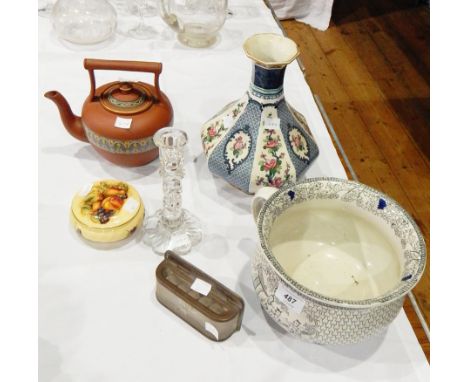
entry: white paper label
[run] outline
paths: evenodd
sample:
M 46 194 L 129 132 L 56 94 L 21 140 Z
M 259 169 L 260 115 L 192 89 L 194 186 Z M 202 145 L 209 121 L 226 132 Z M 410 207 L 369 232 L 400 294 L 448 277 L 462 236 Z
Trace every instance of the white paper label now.
M 216 328 L 210 323 L 209 322 L 205 322 L 205 330 L 214 335 L 217 340 L 219 339 L 218 332 Z
M 132 212 L 134 212 L 139 206 L 139 201 L 132 197 L 129 197 L 125 202 L 122 208 L 124 210 L 131 213 Z
M 197 292 L 206 296 L 208 295 L 211 289 L 211 284 L 210 284 L 205 281 L 198 278 L 196 278 L 191 286 L 191 289 Z
M 286 305 L 290 309 L 298 314 L 302 312 L 305 302 L 303 298 L 299 296 L 293 291 L 284 284 L 280 282 L 277 289 L 275 293 L 275 297 L 281 302 Z
M 132 121 L 132 119 L 130 118 L 126 118 L 116 117 L 115 123 L 114 126 L 119 128 L 128 129 L 130 128 Z
M 265 129 L 274 129 L 279 130 L 280 128 L 280 119 L 278 118 L 265 118 L 264 121 L 264 125 L 263 125 Z
M 234 123 L 233 117 L 229 115 L 228 115 L 223 118 L 223 123 L 224 127 L 228 129 L 232 127 Z

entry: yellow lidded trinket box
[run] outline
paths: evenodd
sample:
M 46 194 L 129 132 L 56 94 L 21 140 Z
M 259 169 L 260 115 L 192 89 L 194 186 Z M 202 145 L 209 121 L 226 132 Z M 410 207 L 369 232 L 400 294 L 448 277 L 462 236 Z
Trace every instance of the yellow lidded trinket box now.
M 73 227 L 86 239 L 95 242 L 115 242 L 126 238 L 135 232 L 137 228 L 141 225 L 144 215 L 144 207 L 139 194 L 134 187 L 125 182 L 117 180 L 100 180 L 86 187 L 75 195 L 72 201 L 70 216 Z

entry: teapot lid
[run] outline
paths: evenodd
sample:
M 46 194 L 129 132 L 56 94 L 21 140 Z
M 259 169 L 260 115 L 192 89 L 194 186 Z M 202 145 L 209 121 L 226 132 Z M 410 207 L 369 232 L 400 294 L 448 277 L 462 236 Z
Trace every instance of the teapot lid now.
M 129 82 L 117 82 L 111 84 L 105 89 L 102 92 L 100 96 L 100 103 L 105 109 L 113 113 L 126 115 L 130 115 L 139 113 L 149 109 L 154 102 L 154 99 L 150 91 L 145 87 L 143 83 Z

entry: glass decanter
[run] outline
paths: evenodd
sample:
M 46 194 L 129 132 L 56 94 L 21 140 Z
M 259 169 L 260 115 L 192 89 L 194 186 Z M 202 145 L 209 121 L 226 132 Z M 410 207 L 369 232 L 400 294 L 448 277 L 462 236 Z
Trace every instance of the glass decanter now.
M 111 37 L 116 30 L 117 18 L 116 12 L 112 5 L 106 0 L 58 0 L 55 4 L 52 11 L 52 21 L 54 29 L 60 38 L 76 44 L 97 44 Z
M 187 210 L 182 208 L 182 187 L 181 182 L 184 175 L 183 152 L 188 139 L 185 132 L 176 128 L 168 127 L 160 130 L 154 135 L 154 142 L 159 149 L 160 167 L 160 173 L 163 184 L 163 207 L 153 215 L 146 218 L 144 224 L 144 234 L 143 241 L 152 248 L 155 253 L 164 254 L 168 249 L 178 254 L 186 254 L 201 240 L 202 236 L 201 224 L 197 218 Z

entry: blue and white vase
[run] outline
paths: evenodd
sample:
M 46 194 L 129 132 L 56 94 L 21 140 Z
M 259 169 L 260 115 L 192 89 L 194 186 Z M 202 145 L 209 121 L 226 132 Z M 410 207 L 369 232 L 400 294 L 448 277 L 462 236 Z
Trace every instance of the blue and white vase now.
M 211 172 L 221 177 L 237 188 L 247 193 L 254 193 L 263 186 L 281 187 L 286 183 L 295 181 L 318 155 L 319 150 L 303 115 L 286 102 L 283 91 L 284 76 L 286 68 L 299 54 L 297 46 L 292 40 L 276 34 L 265 33 L 253 35 L 244 42 L 244 52 L 254 63 L 251 84 L 246 94 L 241 98 L 229 104 L 203 125 L 201 135 L 204 151 L 208 159 L 208 165 Z

